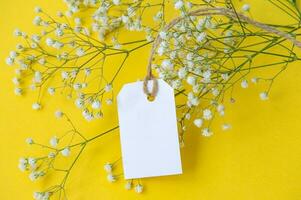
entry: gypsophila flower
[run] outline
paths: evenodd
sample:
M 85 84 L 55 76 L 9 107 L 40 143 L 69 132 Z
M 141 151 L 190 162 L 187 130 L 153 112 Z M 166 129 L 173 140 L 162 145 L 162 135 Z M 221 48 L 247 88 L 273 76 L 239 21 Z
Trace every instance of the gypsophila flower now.
M 224 130 L 225 131 L 230 129 L 231 127 L 231 125 L 226 123 L 222 125 L 222 130 Z
M 50 95 L 54 95 L 55 93 L 55 88 L 51 87 L 49 89 L 48 87 L 48 92 Z
M 258 83 L 258 78 L 257 77 L 253 77 L 251 80 L 251 82 L 255 84 Z
M 64 71 L 62 71 L 61 74 L 62 79 L 67 79 L 69 76 L 68 72 Z
M 106 84 L 104 88 L 105 92 L 110 92 L 112 89 L 112 84 Z
M 12 80 L 12 81 L 14 84 L 15 85 L 20 85 L 20 79 L 16 77 L 15 76 Z
M 48 158 L 55 158 L 56 154 L 57 153 L 51 152 L 48 154 Z
M 10 66 L 12 66 L 14 63 L 14 59 L 12 57 L 8 57 L 7 59 L 6 57 L 6 64 Z
M 31 168 L 34 169 L 36 168 L 36 162 L 37 162 L 35 158 L 28 158 L 28 163 Z
M 55 117 L 58 118 L 62 118 L 63 114 L 63 112 L 59 110 L 55 111 Z
M 112 167 L 113 168 L 112 164 L 108 163 L 107 162 L 104 166 L 104 170 L 109 173 L 113 172 L 112 171 Z
M 35 110 L 40 110 L 42 108 L 40 103 L 36 102 L 32 104 L 32 109 Z
M 100 109 L 101 107 L 101 102 L 98 100 L 96 100 L 92 102 L 91 107 L 96 110 Z
M 132 181 L 126 181 L 125 188 L 127 190 L 133 189 L 132 188 Z
M 46 41 L 47 46 L 53 46 L 55 42 L 55 41 L 50 38 L 47 38 Z
M 17 87 L 14 89 L 14 91 L 15 95 L 19 96 L 22 95 L 23 90 L 21 88 Z
M 34 144 L 34 142 L 32 138 L 27 138 L 26 141 L 27 144 L 30 145 Z
M 266 92 L 261 92 L 259 95 L 260 99 L 264 101 L 267 100 L 268 100 L 268 93 Z
M 248 81 L 247 80 L 243 80 L 241 83 L 241 87 L 245 89 L 246 88 L 248 88 Z
M 85 52 L 83 48 L 80 48 L 76 50 L 76 55 L 80 57 L 81 56 L 85 55 Z
M 121 4 L 121 0 L 112 0 L 113 4 L 116 5 L 120 5 Z
M 205 32 L 201 32 L 203 33 L 198 34 L 197 39 L 198 42 L 202 42 L 206 39 L 207 35 Z
M 37 13 L 43 12 L 42 11 L 41 7 L 37 6 L 34 8 L 34 11 Z
M 186 80 L 189 85 L 195 85 L 196 83 L 196 78 L 193 76 L 188 76 Z
M 56 147 L 58 145 L 59 139 L 55 136 L 53 136 L 49 141 L 49 142 L 52 147 Z
M 203 122 L 203 120 L 201 119 L 195 119 L 194 121 L 194 125 L 199 128 L 202 126 Z
M 184 6 L 184 2 L 182 0 L 178 0 L 177 2 L 176 0 L 175 6 L 174 4 L 175 9 L 180 9 Z
M 112 174 L 108 174 L 107 176 L 107 180 L 112 183 L 113 182 L 117 181 L 116 180 L 116 177 Z
M 18 167 L 23 173 L 27 168 L 28 160 L 24 158 L 20 158 L 19 161 Z
M 108 105 L 112 105 L 113 101 L 112 99 L 106 99 L 106 104 Z
M 250 9 L 250 5 L 249 4 L 245 4 L 242 6 L 242 10 L 246 12 L 248 12 Z
M 206 108 L 203 112 L 203 117 L 205 120 L 209 120 L 212 119 L 212 114 L 211 110 L 207 109 Z
M 202 130 L 202 135 L 206 137 L 209 137 L 213 135 L 213 134 L 210 130 L 209 128 L 205 128 L 203 129 Z
M 67 147 L 65 148 L 61 151 L 61 154 L 66 157 L 68 157 L 69 156 L 71 152 L 70 153 L 70 149 L 71 148 Z
M 138 193 L 142 193 L 143 191 L 143 186 L 141 184 L 137 184 L 135 187 L 135 192 Z
M 225 112 L 225 108 L 224 105 L 220 104 L 217 106 L 217 110 L 220 116 L 224 116 Z

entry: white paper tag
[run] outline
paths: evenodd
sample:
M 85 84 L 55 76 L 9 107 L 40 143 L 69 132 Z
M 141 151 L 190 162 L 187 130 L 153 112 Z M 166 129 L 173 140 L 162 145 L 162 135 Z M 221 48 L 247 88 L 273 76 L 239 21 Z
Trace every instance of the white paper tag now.
M 143 82 L 137 82 L 124 85 L 117 97 L 121 145 L 124 174 L 125 179 L 130 179 L 157 176 L 181 174 L 182 170 L 178 135 L 176 115 L 174 94 L 173 89 L 164 80 L 158 80 L 158 92 L 154 101 L 148 101 L 146 95 L 143 91 Z

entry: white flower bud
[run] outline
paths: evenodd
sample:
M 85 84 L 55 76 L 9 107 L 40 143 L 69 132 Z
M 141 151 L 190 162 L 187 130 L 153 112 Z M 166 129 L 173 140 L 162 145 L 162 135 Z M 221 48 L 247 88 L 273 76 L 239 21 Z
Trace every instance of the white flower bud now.
M 199 128 L 202 126 L 203 122 L 203 120 L 201 119 L 195 119 L 194 121 L 194 125 Z

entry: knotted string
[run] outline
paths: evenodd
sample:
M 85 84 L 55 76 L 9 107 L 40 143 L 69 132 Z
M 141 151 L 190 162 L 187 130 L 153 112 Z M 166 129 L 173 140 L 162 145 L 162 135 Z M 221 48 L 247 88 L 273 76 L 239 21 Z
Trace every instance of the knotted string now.
M 230 9 L 226 8 L 201 8 L 190 12 L 186 14 L 188 16 L 178 17 L 174 19 L 164 27 L 162 31 L 166 32 L 175 25 L 186 17 L 189 16 L 206 16 L 221 15 L 226 16 L 235 20 L 244 21 L 266 31 L 274 34 L 284 38 L 290 41 L 295 45 L 301 49 L 301 42 L 295 39 L 291 34 L 283 32 L 273 27 L 256 21 L 240 13 L 237 13 Z M 149 97 L 156 97 L 158 90 L 158 82 L 156 78 L 152 73 L 152 62 L 154 59 L 155 52 L 157 47 L 162 40 L 159 34 L 158 34 L 153 43 L 147 67 L 147 71 L 145 79 L 144 78 L 143 89 L 144 93 Z M 152 89 L 150 92 L 148 88 L 148 83 L 151 79 L 153 82 Z

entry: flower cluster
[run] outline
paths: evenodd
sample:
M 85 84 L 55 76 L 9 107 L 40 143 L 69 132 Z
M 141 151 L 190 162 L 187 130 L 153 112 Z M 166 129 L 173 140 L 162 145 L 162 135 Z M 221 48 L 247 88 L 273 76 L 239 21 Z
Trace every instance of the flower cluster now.
M 287 37 L 291 42 L 299 37 L 301 13 L 295 1 L 288 0 L 273 4 L 296 22 L 285 26 L 279 24 L 267 25 L 250 18 L 252 8 L 248 3 L 239 8 L 228 1 L 203 0 L 199 2 L 176 0 L 169 2 L 162 0 L 151 1 L 143 0 L 64 0 L 69 9 L 64 12 L 58 12 L 56 17 L 50 16 L 39 7 L 34 8 L 37 14 L 32 23 L 40 28 L 41 32 L 30 35 L 17 28 L 14 32 L 15 36 L 21 38 L 24 42 L 18 44 L 14 50 L 10 52 L 6 60 L 7 65 L 15 67 L 15 76 L 11 79 L 15 86 L 14 93 L 20 97 L 28 91 L 34 91 L 38 93 L 36 101 L 31 105 L 35 111 L 43 108 L 43 92 L 47 91 L 48 95 L 62 94 L 74 102 L 75 106 L 80 109 L 84 118 L 89 121 L 103 117 L 103 106 L 115 103 L 114 84 L 129 57 L 136 51 L 150 44 L 154 45 L 150 64 L 158 77 L 168 82 L 175 89 L 180 136 L 182 144 L 185 131 L 192 125 L 199 129 L 199 134 L 208 137 L 213 135 L 212 121 L 218 116 L 224 118 L 228 99 L 231 104 L 235 102 L 233 91 L 238 88 L 247 89 L 253 85 L 261 83 L 267 88 L 259 93 L 260 100 L 269 100 L 271 87 L 275 79 L 288 67 L 289 63 L 301 60 L 294 50 L 295 46 L 287 43 Z M 28 171 L 30 180 L 34 181 L 43 177 L 52 172 L 58 172 L 66 174 L 61 182 L 42 191 L 34 193 L 34 199 L 45 200 L 52 198 L 66 196 L 65 192 L 66 182 L 74 165 L 88 144 L 92 141 L 116 130 L 118 126 L 89 138 L 85 137 L 74 125 L 65 113 L 57 110 L 54 115 L 58 118 L 65 118 L 72 128 L 61 136 L 52 136 L 47 145 L 41 144 L 30 138 L 26 139 L 27 144 L 49 150 L 47 154 L 39 157 L 25 157 L 20 159 L 19 164 L 20 171 Z M 109 182 L 114 182 L 123 174 L 117 175 L 113 172 L 116 162 L 105 164 L 104 168 Z M 133 188 L 138 194 L 144 190 L 140 180 L 131 180 L 126 182 L 125 187 L 128 191 Z M 65 169 L 58 169 L 53 162 L 59 157 L 71 160 L 71 164 Z M 225 122 L 221 124 L 221 130 L 228 130 L 232 126 Z M 175 19 L 168 19 L 166 12 L 172 12 Z M 130 37 L 123 38 L 124 32 L 131 32 Z M 257 62 L 265 55 L 264 63 Z M 269 69 L 269 73 L 264 73 L 265 69 Z

